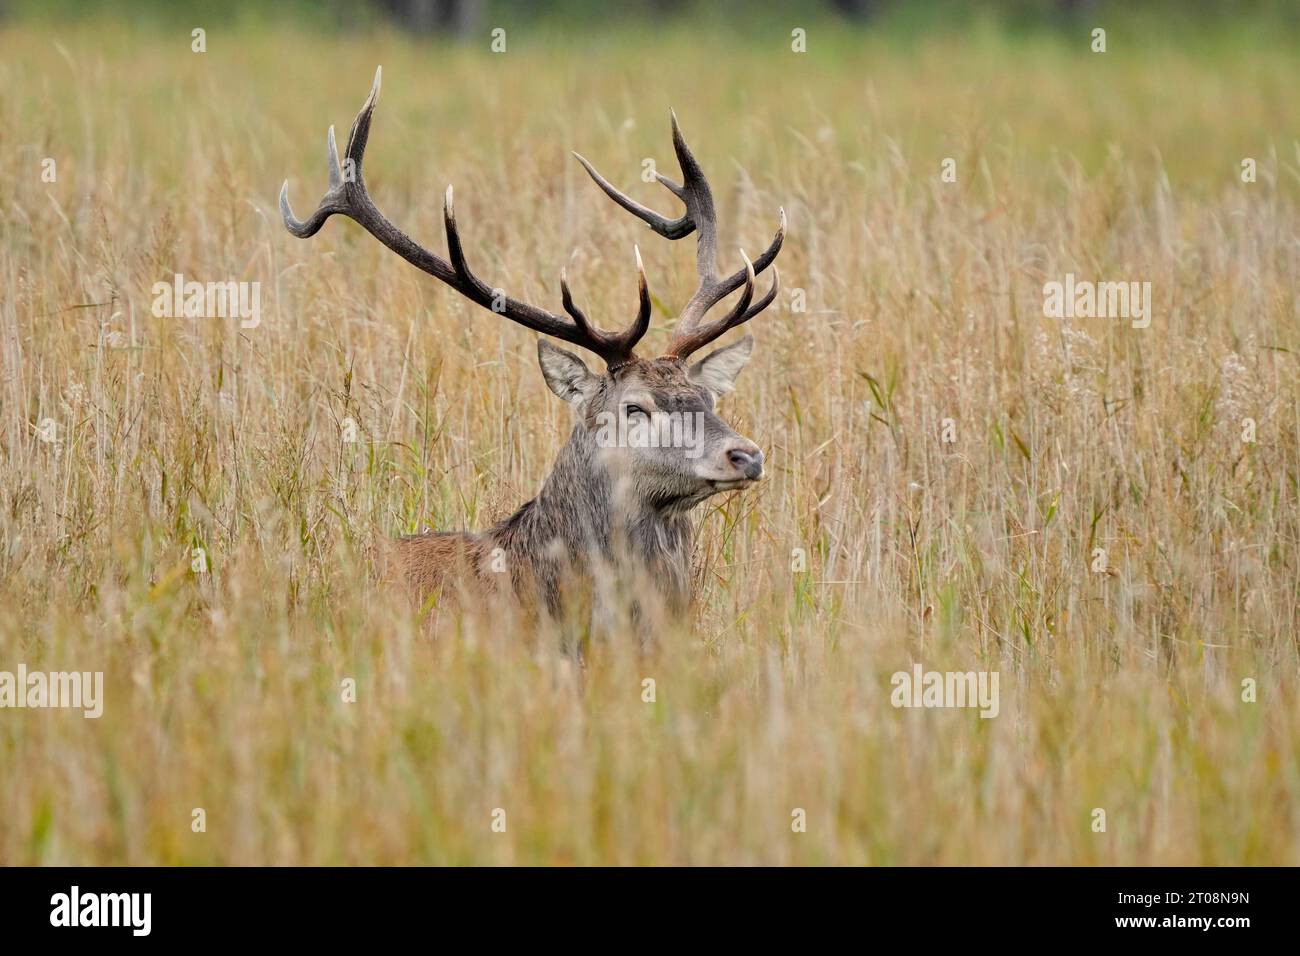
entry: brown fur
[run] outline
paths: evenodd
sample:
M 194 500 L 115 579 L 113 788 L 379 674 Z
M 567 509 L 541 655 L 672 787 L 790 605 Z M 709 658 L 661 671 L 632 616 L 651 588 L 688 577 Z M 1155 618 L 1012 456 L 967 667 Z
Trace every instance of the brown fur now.
M 476 596 L 486 596 L 491 591 L 491 581 L 485 580 L 478 567 L 483 562 L 483 546 L 477 535 L 464 532 L 431 532 L 402 538 L 390 544 L 388 551 L 390 572 L 387 576 L 390 582 L 404 586 L 415 600 L 422 603 L 431 598 L 439 599 L 445 590 L 467 589 Z

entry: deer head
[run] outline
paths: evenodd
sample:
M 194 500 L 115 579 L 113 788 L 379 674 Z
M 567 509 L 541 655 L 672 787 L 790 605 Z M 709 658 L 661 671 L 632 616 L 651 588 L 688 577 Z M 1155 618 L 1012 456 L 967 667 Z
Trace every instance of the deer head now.
M 772 264 L 783 245 L 785 214 L 771 244 L 753 263 L 740 252 L 744 267 L 723 277 L 718 273 L 715 207 L 709 186 L 672 115 L 673 143 L 683 176 L 680 184 L 656 173 L 658 180 L 686 206 L 683 214 L 673 220 L 639 204 L 610 184 L 582 157 L 574 154 L 605 194 L 670 241 L 696 233 L 699 285 L 679 316 L 665 355 L 641 359 L 634 350 L 649 328 L 651 301 L 639 251 L 635 255 L 639 284 L 639 309 L 632 324 L 619 333 L 596 327 L 575 303 L 565 274 L 560 282 L 565 317 L 502 294 L 476 276 L 467 264 L 454 212 L 452 188 L 448 185 L 443 206 L 449 259 L 429 252 L 392 224 L 370 200 L 363 174 L 363 157 L 380 88 L 381 70 L 377 70 L 371 92 L 352 126 L 345 152 L 348 176 L 340 163 L 332 126 L 328 135 L 329 189 L 313 214 L 305 221 L 295 218 L 288 202 L 286 181 L 279 198 L 286 229 L 302 239 L 314 235 L 331 215 L 342 214 L 356 221 L 390 250 L 479 305 L 525 327 L 593 353 L 605 362 L 604 371 L 592 371 L 576 354 L 541 340 L 538 346 L 539 363 L 549 388 L 575 409 L 575 437 L 618 481 L 615 486 L 653 508 L 687 508 L 715 493 L 745 487 L 763 476 L 763 454 L 753 442 L 739 435 L 714 412 L 716 400 L 731 390 L 754 345 L 750 335 L 690 363 L 692 354 L 763 311 L 775 299 L 780 285 L 774 268 L 771 289 L 755 301 L 755 276 Z M 738 289 L 741 295 L 724 316 L 705 322 L 708 311 Z

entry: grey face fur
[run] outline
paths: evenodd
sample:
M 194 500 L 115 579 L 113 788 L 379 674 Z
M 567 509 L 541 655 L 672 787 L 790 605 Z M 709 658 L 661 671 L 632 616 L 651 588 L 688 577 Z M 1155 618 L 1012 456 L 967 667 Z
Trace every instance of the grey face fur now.
M 575 409 L 575 430 L 583 430 L 594 448 L 592 465 L 609 475 L 615 494 L 615 506 L 633 513 L 661 510 L 684 512 L 713 494 L 750 486 L 763 476 L 763 454 L 753 442 L 737 433 L 715 412 L 716 399 L 733 390 L 735 379 L 752 353 L 753 339 L 748 336 L 689 365 L 677 357 L 633 361 L 601 374 L 592 373 L 578 356 L 540 340 L 538 359 L 549 388 Z

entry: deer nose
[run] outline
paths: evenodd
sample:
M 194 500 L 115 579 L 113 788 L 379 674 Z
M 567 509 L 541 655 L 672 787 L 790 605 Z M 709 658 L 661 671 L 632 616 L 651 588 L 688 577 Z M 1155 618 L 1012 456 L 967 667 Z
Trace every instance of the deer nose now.
M 763 473 L 763 454 L 755 445 L 749 443 L 745 445 L 733 447 L 727 451 L 727 459 L 733 467 L 747 478 L 753 480 L 759 479 Z

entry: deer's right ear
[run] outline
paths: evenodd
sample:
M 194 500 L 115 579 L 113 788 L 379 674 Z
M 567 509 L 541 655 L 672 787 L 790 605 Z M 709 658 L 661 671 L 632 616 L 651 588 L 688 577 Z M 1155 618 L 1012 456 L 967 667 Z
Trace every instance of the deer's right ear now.
M 599 377 L 593 374 L 577 355 L 552 345 L 544 339 L 538 339 L 538 357 L 540 366 L 548 387 L 560 398 L 571 404 L 575 404 L 592 394 L 599 381 Z

